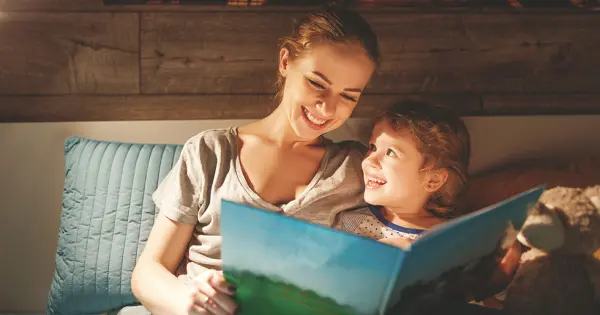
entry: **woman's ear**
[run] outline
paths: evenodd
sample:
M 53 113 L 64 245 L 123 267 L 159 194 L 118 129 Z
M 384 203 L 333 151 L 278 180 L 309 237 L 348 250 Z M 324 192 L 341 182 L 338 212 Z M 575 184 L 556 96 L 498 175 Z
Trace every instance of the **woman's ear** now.
M 432 193 L 437 191 L 445 184 L 448 179 L 448 169 L 433 169 L 428 171 L 425 178 L 424 187 L 427 192 Z
M 287 48 L 283 48 L 280 50 L 279 59 L 279 72 L 282 77 L 286 77 L 287 75 L 290 60 L 289 59 L 289 51 Z

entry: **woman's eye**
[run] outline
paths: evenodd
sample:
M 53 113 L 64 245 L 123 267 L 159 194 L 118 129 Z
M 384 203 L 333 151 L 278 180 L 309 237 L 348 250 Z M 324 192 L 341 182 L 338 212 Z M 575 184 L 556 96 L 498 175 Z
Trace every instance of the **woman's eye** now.
M 356 102 L 356 99 L 348 95 L 343 94 L 342 97 L 352 102 Z
M 307 78 L 307 81 L 313 86 L 319 89 L 323 89 L 326 88 L 322 85 L 318 83 L 317 82 Z
M 393 157 L 397 156 L 396 154 L 392 149 L 388 149 L 386 153 L 387 156 Z
M 370 152 L 376 151 L 376 148 L 374 144 L 369 144 L 368 151 L 372 151 Z

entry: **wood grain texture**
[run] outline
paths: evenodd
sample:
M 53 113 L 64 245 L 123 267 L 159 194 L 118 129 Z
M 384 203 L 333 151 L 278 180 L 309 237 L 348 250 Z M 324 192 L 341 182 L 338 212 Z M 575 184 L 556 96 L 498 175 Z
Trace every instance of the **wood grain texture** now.
M 216 4 L 187 4 L 183 5 L 167 4 L 118 5 L 104 5 L 102 0 L 0 0 L 0 12 L 7 12 L 48 11 L 114 11 L 119 12 L 142 11 L 169 11 L 174 12 L 205 11 L 227 11 L 231 12 L 248 11 L 254 12 L 258 11 L 262 12 L 269 11 L 306 11 L 315 7 L 303 5 L 295 5 L 243 6 L 232 5 L 228 6 Z M 429 10 L 454 12 L 469 9 L 479 9 L 479 5 L 472 5 L 468 7 L 456 6 L 451 6 L 437 7 L 433 5 L 425 5 L 421 6 L 407 5 L 403 6 L 393 5 L 386 5 L 385 7 L 379 6 L 372 6 L 360 7 L 359 10 L 366 11 L 387 11 L 392 10 L 402 12 L 411 12 Z
M 92 93 L 100 94 L 113 93 L 135 93 L 139 91 L 138 85 L 139 69 L 138 14 L 134 13 L 0 13 L 0 94 L 47 94 Z
M 186 4 L 182 5 L 168 4 L 117 5 L 104 5 L 103 0 L 0 0 L 0 11 L 5 12 L 50 11 L 114 11 L 119 12 L 142 11 L 169 11 L 174 12 L 205 11 L 224 11 L 233 12 L 246 11 L 257 12 L 275 11 L 279 12 L 284 11 L 305 11 L 313 9 L 316 6 L 298 5 L 289 5 L 245 6 L 231 5 L 227 6 L 218 4 Z M 430 4 L 414 5 L 409 4 L 403 5 L 383 5 L 371 6 L 367 4 L 355 8 L 362 11 L 381 11 L 414 12 L 434 11 L 453 12 L 469 10 L 479 10 L 481 6 L 478 4 L 474 4 L 467 6 L 456 6 L 452 5 L 438 6 Z
M 192 12 L 52 12 L 0 12 L 0 121 L 55 121 L 261 118 L 270 112 L 276 68 L 278 38 L 289 33 L 293 20 L 300 12 L 261 12 L 243 9 L 238 11 Z M 600 80 L 596 79 L 600 63 L 600 36 L 595 35 L 600 27 L 600 19 L 595 14 L 420 13 L 364 12 L 379 36 L 383 57 L 383 64 L 354 113 L 354 117 L 371 117 L 394 100 L 410 98 L 422 99 L 453 107 L 463 115 L 579 114 L 600 114 Z M 98 3 L 86 0 L 77 5 L 69 0 L 39 0 L 39 3 L 71 4 L 66 7 L 94 10 Z M 26 0 L 21 5 L 34 4 L 33 0 Z
M 79 121 L 108 121 L 131 120 L 169 120 L 257 118 L 267 114 L 270 101 L 270 96 L 157 96 L 60 96 L 4 97 L 0 96 L 0 121 L 6 122 Z
M 62 12 L 69 11 L 106 11 L 121 12 L 142 11 L 146 12 L 167 11 L 173 12 L 206 11 L 305 11 L 312 8 L 308 6 L 294 5 L 242 6 L 227 6 L 216 4 L 187 4 L 183 5 L 165 4 L 125 5 L 104 5 L 102 0 L 0 0 L 0 12 L 58 11 Z M 598 8 L 598 4 L 591 2 L 583 8 L 573 5 L 548 6 L 547 3 L 537 6 L 529 6 L 517 9 L 511 7 L 506 0 L 490 1 L 486 0 L 472 1 L 466 5 L 447 4 L 437 1 L 428 3 L 420 0 L 416 0 L 411 3 L 403 4 L 391 1 L 387 4 L 367 5 L 358 6 L 357 9 L 364 12 L 388 12 L 392 11 L 397 12 L 489 12 L 497 13 L 516 12 L 551 12 L 565 14 L 577 14 L 594 13 Z
M 536 92 L 545 93 L 568 92 L 597 92 L 600 87 L 600 80 L 595 79 L 600 62 L 596 52 L 600 50 L 600 36 L 596 36 L 600 21 L 596 15 L 524 14 L 487 14 L 441 15 L 407 15 L 401 16 L 390 14 L 370 18 L 379 37 L 385 61 L 380 74 L 373 83 L 376 91 L 427 92 Z
M 142 85 L 142 93 L 274 93 L 275 74 L 277 70 L 278 38 L 285 36 L 287 31 L 291 29 L 293 15 L 288 13 L 197 13 L 183 14 L 147 13 L 142 15 L 141 27 Z
M 360 99 L 358 104 L 353 113 L 353 117 L 360 117 L 367 118 L 376 116 L 393 103 L 401 101 L 410 100 L 422 101 L 441 105 L 452 109 L 457 113 L 464 116 L 480 115 L 482 114 L 480 97 L 475 95 L 463 94 L 444 94 L 430 95 L 418 94 L 386 95 L 377 94 L 373 95 L 363 95 Z
M 130 120 L 185 120 L 208 119 L 254 119 L 261 118 L 269 114 L 275 107 L 273 95 L 182 95 L 114 96 L 83 96 L 71 95 L 69 96 L 0 96 L 0 122 L 50 122 L 73 121 L 107 121 Z M 404 99 L 413 99 L 430 101 L 453 108 L 458 112 L 465 115 L 476 114 L 480 112 L 479 98 L 474 96 L 446 95 L 429 96 L 415 95 L 396 96 L 392 95 L 364 95 L 354 112 L 353 117 L 372 117 L 378 113 L 394 101 Z
M 600 95 L 596 94 L 582 94 L 566 95 L 547 94 L 543 95 L 483 95 L 483 111 L 489 115 L 517 114 L 600 114 Z
M 96 10 L 106 9 L 102 0 L 0 0 L 0 12 L 18 12 L 37 11 L 73 11 Z
M 265 116 L 275 107 L 273 95 L 148 95 L 116 96 L 70 95 L 68 96 L 0 96 L 0 122 L 38 122 L 83 121 L 156 120 L 236 119 L 257 119 Z M 550 95 L 485 95 L 481 98 L 475 95 L 447 94 L 438 95 L 363 95 L 352 117 L 365 118 L 374 117 L 394 101 L 409 100 L 420 100 L 435 103 L 452 108 L 463 116 L 528 115 L 567 115 L 600 114 L 600 94 Z
M 529 14 L 427 14 L 365 13 L 365 17 L 369 20 L 379 38 L 384 61 L 368 92 L 372 93 L 553 92 L 594 92 L 600 90 L 600 80 L 595 79 L 600 63 L 597 53 L 600 49 L 600 37 L 596 34 L 600 26 L 600 19 L 595 15 Z M 278 39 L 291 31 L 292 19 L 299 14 L 290 12 L 268 13 L 231 12 L 197 13 L 186 14 L 166 13 L 143 13 L 142 21 L 142 91 L 148 93 L 271 93 L 275 75 Z

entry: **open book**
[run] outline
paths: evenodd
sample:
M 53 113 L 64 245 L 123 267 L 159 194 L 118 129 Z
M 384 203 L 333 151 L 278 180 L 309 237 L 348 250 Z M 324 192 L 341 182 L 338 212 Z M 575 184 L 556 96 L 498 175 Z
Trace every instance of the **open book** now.
M 312 315 L 326 314 L 355 315 L 388 314 L 408 314 L 418 308 L 418 303 L 434 303 L 444 292 L 451 289 L 448 284 L 473 268 L 479 262 L 495 253 L 504 237 L 509 223 L 518 230 L 525 221 L 528 211 L 537 201 L 544 189 L 542 185 L 498 203 L 445 223 L 426 233 L 405 250 L 362 237 L 313 224 L 269 211 L 222 200 L 221 226 L 223 271 L 227 280 L 237 288 L 235 298 L 239 306 L 238 314 L 247 315 L 263 314 Z

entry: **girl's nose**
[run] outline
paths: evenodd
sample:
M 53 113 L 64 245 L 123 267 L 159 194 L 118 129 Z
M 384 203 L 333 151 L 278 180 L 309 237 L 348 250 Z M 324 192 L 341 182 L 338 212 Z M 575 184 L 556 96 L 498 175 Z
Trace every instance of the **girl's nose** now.
M 377 152 L 369 152 L 363 161 L 363 163 L 364 165 L 369 167 L 378 169 L 381 167 L 380 162 L 380 158 Z

